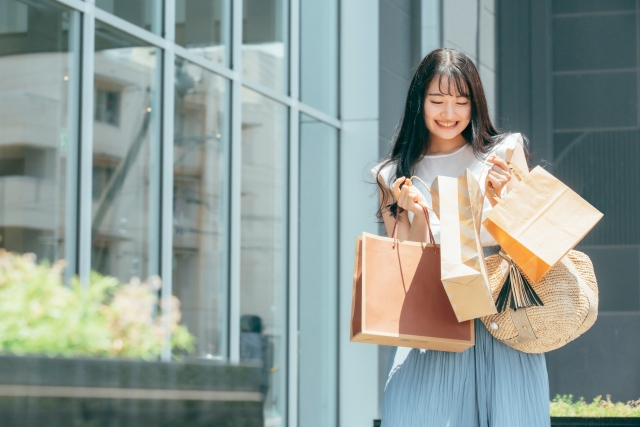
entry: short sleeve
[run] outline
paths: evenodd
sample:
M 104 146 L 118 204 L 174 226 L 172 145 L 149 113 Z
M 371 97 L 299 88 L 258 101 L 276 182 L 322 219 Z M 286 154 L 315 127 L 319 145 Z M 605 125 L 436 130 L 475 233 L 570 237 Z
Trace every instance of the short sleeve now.
M 385 161 L 372 168 L 371 172 L 374 179 L 378 180 L 378 175 L 381 175 L 388 188 L 391 188 L 391 185 L 394 179 L 392 179 L 395 175 L 396 166 L 392 162 L 385 165 L 386 161 Z

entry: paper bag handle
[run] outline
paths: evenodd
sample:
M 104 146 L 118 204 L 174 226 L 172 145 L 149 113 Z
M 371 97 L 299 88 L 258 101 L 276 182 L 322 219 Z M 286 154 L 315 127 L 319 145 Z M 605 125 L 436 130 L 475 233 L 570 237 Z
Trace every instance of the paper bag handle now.
M 394 227 L 392 232 L 393 244 L 392 248 L 396 249 L 398 260 L 399 269 L 405 294 L 407 293 L 407 289 L 404 277 L 402 266 L 402 262 L 400 254 L 400 245 L 398 245 L 397 236 L 397 229 L 399 218 L 399 213 L 397 213 L 395 219 Z M 428 211 L 430 208 L 422 203 L 418 203 L 422 208 L 422 210 L 425 216 L 429 238 L 430 242 L 427 243 L 432 243 L 437 254 L 437 250 L 435 240 L 431 228 L 429 213 Z M 423 181 L 418 178 L 421 182 Z
M 511 171 L 513 176 L 515 176 L 519 182 L 523 180 L 525 175 L 521 169 L 514 163 L 511 162 L 515 150 L 509 147 L 506 151 L 505 160 Z M 501 199 L 496 192 L 492 185 L 488 182 L 485 189 L 485 195 L 488 199 L 492 201 L 494 205 L 498 204 Z
M 430 222 L 430 218 L 428 210 L 431 208 L 421 203 L 418 203 L 422 208 L 425 218 L 427 226 L 429 240 L 430 241 L 426 243 L 432 243 L 435 247 L 435 240 L 432 231 Z M 399 219 L 399 212 L 395 217 L 394 227 L 392 232 L 393 244 L 393 248 L 395 248 L 397 244 L 397 231 Z M 411 176 L 410 180 L 417 179 L 427 188 L 426 184 L 417 176 Z

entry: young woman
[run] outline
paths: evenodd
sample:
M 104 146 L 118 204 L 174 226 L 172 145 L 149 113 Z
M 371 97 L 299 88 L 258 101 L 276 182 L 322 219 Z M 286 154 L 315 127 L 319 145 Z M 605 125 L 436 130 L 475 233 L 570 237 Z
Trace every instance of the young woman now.
M 390 157 L 372 170 L 379 187 L 380 205 L 378 216 L 383 219 L 388 235 L 392 233 L 396 215 L 399 215 L 398 236 L 399 240 L 426 241 L 427 225 L 420 204 L 432 205 L 429 191 L 416 179 L 412 185 L 404 185 L 405 177 L 418 176 L 429 186 L 437 175 L 457 177 L 468 167 L 480 183 L 502 196 L 515 184 L 505 160 L 509 159 L 523 169 L 527 167 L 521 136 L 517 134 L 500 135 L 490 120 L 484 92 L 477 69 L 466 55 L 451 49 L 439 49 L 430 53 L 420 64 L 411 83 L 399 129 L 394 137 Z M 382 427 L 542 427 L 550 425 L 548 380 L 544 355 L 522 353 L 499 342 L 490 335 L 481 321 L 475 320 L 475 346 L 461 353 L 442 352 L 398 347 L 392 353 L 384 393 L 382 419 Z M 497 242 L 482 228 L 481 237 L 486 256 L 498 252 Z M 430 223 L 435 239 L 439 244 L 439 219 L 430 211 Z M 485 198 L 484 215 L 492 208 L 491 203 Z

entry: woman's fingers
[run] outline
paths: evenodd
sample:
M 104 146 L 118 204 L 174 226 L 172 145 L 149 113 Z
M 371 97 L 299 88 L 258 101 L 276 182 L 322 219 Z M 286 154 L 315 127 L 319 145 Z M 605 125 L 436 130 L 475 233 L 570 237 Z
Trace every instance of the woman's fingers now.
M 498 156 L 492 156 L 487 160 L 492 163 L 493 163 L 493 169 L 496 169 L 496 167 L 505 171 L 510 174 L 510 169 L 506 161 L 504 160 Z
M 421 192 L 414 187 L 409 187 L 403 191 L 404 195 L 404 209 L 409 210 L 414 212 L 414 213 L 422 211 L 422 206 L 426 204 L 426 200 L 424 196 Z
M 400 196 L 400 188 L 401 184 L 407 179 L 405 177 L 401 177 L 396 179 L 392 185 L 392 192 L 397 202 Z
M 487 180 L 490 186 L 497 191 L 502 189 L 500 188 L 502 188 L 504 184 L 501 184 L 501 181 L 497 178 L 491 175 L 487 175 Z
M 401 177 L 396 179 L 392 185 L 391 189 L 396 201 L 399 199 L 401 191 L 405 190 L 407 188 L 412 187 L 412 184 L 411 179 L 405 177 Z

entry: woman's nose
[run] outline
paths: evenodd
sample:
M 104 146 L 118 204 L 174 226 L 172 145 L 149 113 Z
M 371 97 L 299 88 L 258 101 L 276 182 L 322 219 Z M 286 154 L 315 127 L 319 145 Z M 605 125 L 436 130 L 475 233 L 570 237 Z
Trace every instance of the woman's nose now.
M 443 118 L 453 118 L 455 115 L 454 106 L 450 104 L 447 103 L 444 107 L 444 108 L 441 114 Z

